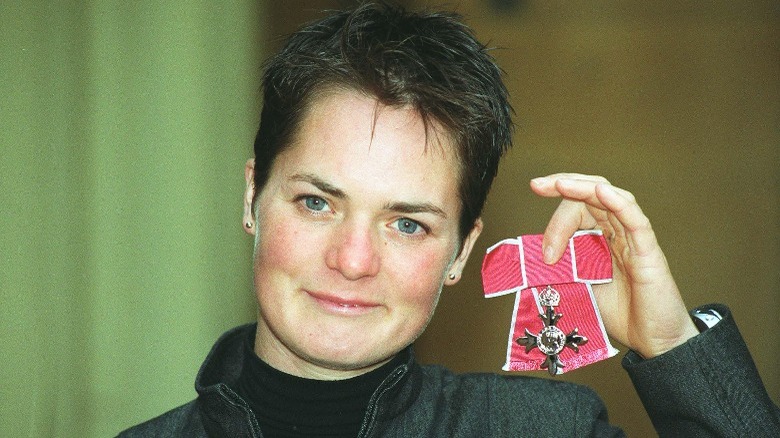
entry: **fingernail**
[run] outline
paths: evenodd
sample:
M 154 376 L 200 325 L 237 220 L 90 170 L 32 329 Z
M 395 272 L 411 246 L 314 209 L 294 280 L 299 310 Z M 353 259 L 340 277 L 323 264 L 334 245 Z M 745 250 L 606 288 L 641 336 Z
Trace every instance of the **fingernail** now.
M 549 178 L 545 177 L 536 177 L 538 178 L 533 178 L 531 181 L 532 184 L 537 185 L 544 185 L 548 183 L 549 182 Z
M 552 264 L 553 256 L 553 249 L 551 245 L 546 245 L 544 248 L 544 262 L 547 264 Z

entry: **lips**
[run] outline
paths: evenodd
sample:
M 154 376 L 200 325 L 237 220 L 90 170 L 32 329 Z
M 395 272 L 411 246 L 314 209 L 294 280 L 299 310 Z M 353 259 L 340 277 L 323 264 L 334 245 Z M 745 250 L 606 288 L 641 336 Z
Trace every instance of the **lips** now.
M 373 310 L 379 306 L 379 304 L 360 299 L 342 297 L 328 293 L 311 291 L 306 291 L 321 307 L 328 311 L 346 315 L 357 315 L 364 314 Z

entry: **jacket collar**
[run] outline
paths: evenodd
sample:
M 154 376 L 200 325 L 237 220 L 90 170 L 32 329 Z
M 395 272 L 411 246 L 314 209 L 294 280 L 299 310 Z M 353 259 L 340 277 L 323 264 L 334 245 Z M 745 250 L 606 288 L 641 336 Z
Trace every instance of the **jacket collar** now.
M 246 338 L 256 332 L 256 323 L 236 327 L 223 334 L 214 345 L 200 368 L 195 383 L 195 388 L 199 395 L 198 402 L 205 429 L 212 435 L 219 436 L 229 431 L 232 436 L 261 437 L 258 423 L 247 403 L 230 388 L 238 379 L 244 362 L 244 351 L 243 344 Z M 414 359 L 413 349 L 410 345 L 398 354 L 405 356 L 403 363 L 394 369 L 373 394 L 364 423 L 364 430 L 368 432 L 375 427 L 376 421 L 386 421 L 403 413 L 418 397 L 422 384 L 422 370 Z

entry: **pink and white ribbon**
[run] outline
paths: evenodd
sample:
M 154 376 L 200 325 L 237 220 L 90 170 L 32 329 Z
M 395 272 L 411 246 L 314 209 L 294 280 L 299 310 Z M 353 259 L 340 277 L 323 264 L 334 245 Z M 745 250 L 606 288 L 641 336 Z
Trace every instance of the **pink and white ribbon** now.
M 545 311 L 539 303 L 539 292 L 548 285 L 559 291 L 561 301 L 555 312 L 564 314 L 556 326 L 566 333 L 577 328 L 580 335 L 587 337 L 589 342 L 579 347 L 579 352 L 566 348 L 558 355 L 566 372 L 613 356 L 619 352 L 610 344 L 593 295 L 591 284 L 607 283 L 612 280 L 612 265 L 608 244 L 599 230 L 583 230 L 574 234 L 565 253 L 557 263 L 550 265 L 544 264 L 542 250 L 542 235 L 527 235 L 501 241 L 489 248 L 483 261 L 482 274 L 484 293 L 487 298 L 516 293 L 513 320 L 510 329 L 506 360 L 503 371 L 522 371 L 539 370 L 547 356 L 536 348 L 529 351 L 515 341 L 525 335 L 525 329 L 538 334 L 544 325 L 539 315 Z M 563 373 L 563 369 L 558 368 L 558 373 Z

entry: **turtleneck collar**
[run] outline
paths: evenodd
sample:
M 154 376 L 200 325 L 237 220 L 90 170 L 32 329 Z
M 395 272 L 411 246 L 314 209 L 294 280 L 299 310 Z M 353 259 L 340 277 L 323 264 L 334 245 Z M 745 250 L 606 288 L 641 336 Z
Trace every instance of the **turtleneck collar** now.
M 260 359 L 254 352 L 254 332 L 249 332 L 243 343 L 243 366 L 237 380 L 231 387 L 249 406 L 254 413 L 265 437 L 356 437 L 363 422 L 370 399 L 380 385 L 394 369 L 406 362 L 401 353 L 384 365 L 367 373 L 349 379 L 330 381 L 310 379 L 294 376 L 275 369 Z

